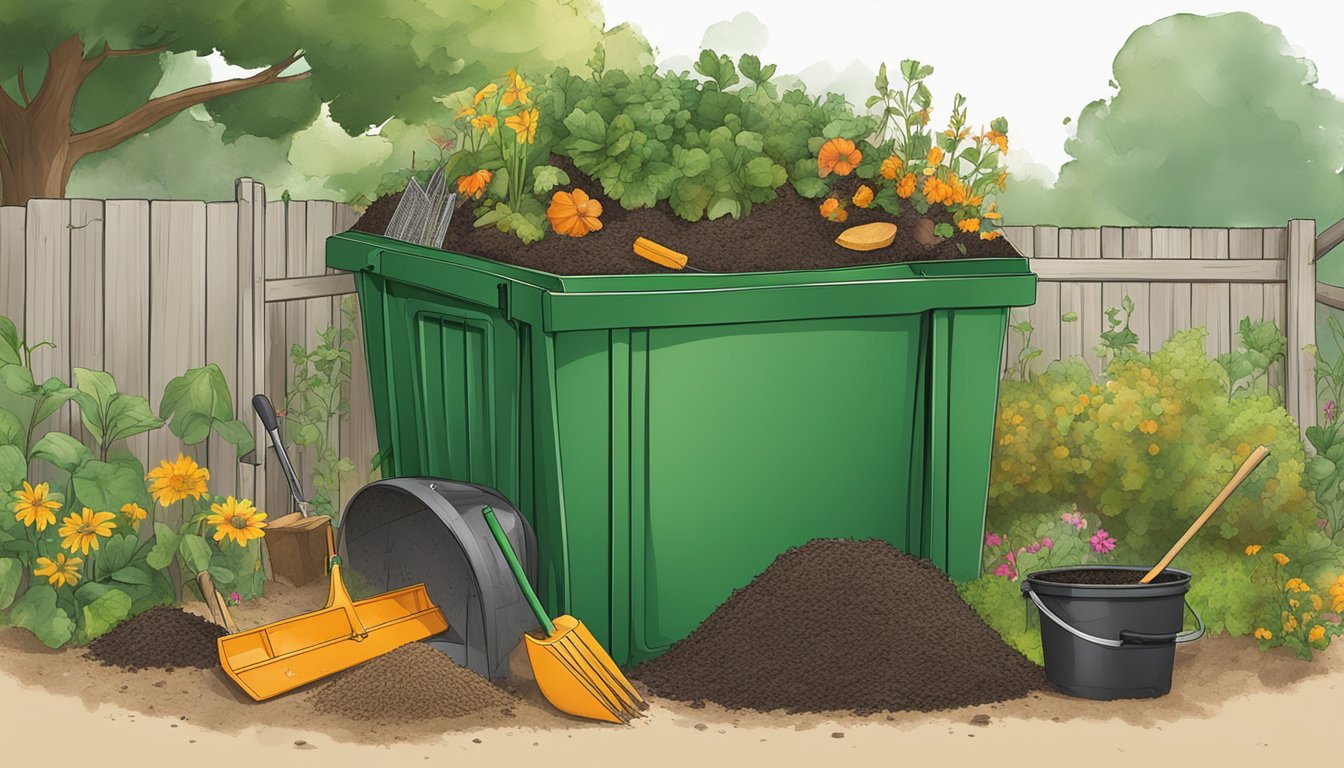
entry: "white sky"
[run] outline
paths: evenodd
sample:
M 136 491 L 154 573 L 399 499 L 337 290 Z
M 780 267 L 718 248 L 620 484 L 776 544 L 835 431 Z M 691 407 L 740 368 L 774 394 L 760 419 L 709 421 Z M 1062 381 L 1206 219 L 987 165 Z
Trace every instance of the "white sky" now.
M 1111 61 L 1134 29 L 1171 14 L 1246 11 L 1281 29 L 1296 53 L 1316 62 L 1320 85 L 1344 97 L 1344 3 L 1339 0 L 1243 0 L 1159 2 L 1151 0 L 957 0 L 678 0 L 664 4 L 645 0 L 602 0 L 609 27 L 627 21 L 637 24 L 656 49 L 659 62 L 676 55 L 696 56 L 706 28 L 746 10 L 766 25 L 770 38 L 759 54 L 765 63 L 778 63 L 780 73 L 795 72 L 826 59 L 842 70 L 855 58 L 873 70 L 885 59 L 891 70 L 900 59 L 915 58 L 936 68 L 928 82 L 935 99 L 935 119 L 945 119 L 955 91 L 967 95 L 970 119 L 986 123 L 1000 113 L 1009 119 L 1012 146 L 1055 171 L 1067 159 L 1062 146 L 1070 128 L 1061 124 L 1065 115 L 1075 118 L 1087 102 L 1110 95 Z M 1008 159 L 1023 162 L 1023 155 L 1015 152 Z

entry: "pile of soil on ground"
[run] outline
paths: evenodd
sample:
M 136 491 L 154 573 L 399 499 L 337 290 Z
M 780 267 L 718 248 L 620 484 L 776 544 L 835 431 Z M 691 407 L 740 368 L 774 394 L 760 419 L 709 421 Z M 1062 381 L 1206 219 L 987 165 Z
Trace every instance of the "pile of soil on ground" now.
M 486 710 L 501 712 L 517 705 L 519 700 L 479 675 L 458 665 L 448 656 L 421 642 L 409 644 L 333 677 L 330 681 L 310 693 L 308 699 L 320 713 L 340 715 L 352 720 L 391 724 L 445 717 L 458 717 Z
M 747 586 L 737 591 L 690 635 L 661 656 L 634 669 L 632 675 L 656 694 L 679 700 L 709 700 L 730 708 L 800 712 L 852 711 L 860 715 L 883 711 L 933 711 L 1016 699 L 1048 686 L 1043 671 L 1010 647 L 961 599 L 952 583 L 930 562 L 906 555 L 880 540 L 863 541 L 824 539 L 785 552 Z
M 208 669 L 219 665 L 216 639 L 227 633 L 223 628 L 205 619 L 171 606 L 156 606 L 130 619 L 89 644 L 89 656 L 107 665 L 120 667 L 128 670 L 190 668 Z
M 1077 568 L 1058 573 L 1046 573 L 1033 575 L 1033 579 L 1045 582 L 1061 584 L 1096 585 L 1137 585 L 1146 573 L 1143 569 L 1128 570 L 1112 569 L 1087 569 Z M 1169 570 L 1165 570 L 1154 577 L 1150 584 L 1159 584 L 1175 582 L 1187 578 L 1182 574 L 1175 573 Z
M 788 183 L 778 190 L 778 200 L 753 207 L 751 213 L 738 221 L 730 217 L 689 222 L 676 216 L 665 201 L 653 208 L 628 211 L 602 193 L 601 185 L 578 171 L 567 158 L 553 157 L 551 163 L 566 170 L 572 181 L 561 189 L 581 188 L 602 203 L 602 229 L 581 238 L 563 237 L 549 231 L 542 240 L 526 246 L 514 236 L 492 227 L 474 228 L 475 202 L 460 198 L 442 248 L 562 275 L 669 273 L 668 269 L 634 255 L 632 245 L 640 235 L 688 256 L 688 265 L 710 272 L 749 272 L 825 268 L 910 261 L 1019 256 L 1016 250 L 1002 237 L 992 241 L 980 240 L 978 234 L 963 234 L 926 247 L 914 239 L 916 224 L 923 217 L 909 205 L 903 205 L 894 245 L 868 252 L 850 251 L 833 242 L 849 226 L 894 219 L 879 209 L 848 206 L 848 220 L 842 224 L 825 220 L 818 212 L 820 201 L 800 197 Z M 400 198 L 398 193 L 375 200 L 352 229 L 383 235 Z M 859 184 L 852 176 L 835 185 L 836 195 L 847 201 Z M 933 206 L 926 217 L 936 223 L 951 222 L 951 215 L 941 206 Z M 964 255 L 957 249 L 957 243 L 967 248 Z

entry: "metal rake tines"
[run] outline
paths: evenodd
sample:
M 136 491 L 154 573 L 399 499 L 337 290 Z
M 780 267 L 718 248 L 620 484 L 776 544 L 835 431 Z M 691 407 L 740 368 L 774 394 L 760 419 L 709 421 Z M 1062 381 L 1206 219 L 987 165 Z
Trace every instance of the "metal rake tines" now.
M 407 221 L 410 217 L 417 201 L 423 197 L 423 189 L 418 180 L 412 176 L 402 195 L 387 227 L 384 232 L 385 236 L 397 239 L 404 239 Z

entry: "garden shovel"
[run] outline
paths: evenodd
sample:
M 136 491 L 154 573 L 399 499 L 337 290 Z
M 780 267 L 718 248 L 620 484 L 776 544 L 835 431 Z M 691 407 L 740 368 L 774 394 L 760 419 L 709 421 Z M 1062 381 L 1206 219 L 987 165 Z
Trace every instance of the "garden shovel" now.
M 524 640 L 537 684 L 543 694 L 557 709 L 575 716 L 615 723 L 627 723 L 647 708 L 647 704 L 620 671 L 615 662 L 580 621 L 569 615 L 559 616 L 553 621 L 549 618 L 532 588 L 510 543 L 490 506 L 484 506 L 482 513 L 521 590 L 546 634 L 541 640 L 525 633 Z

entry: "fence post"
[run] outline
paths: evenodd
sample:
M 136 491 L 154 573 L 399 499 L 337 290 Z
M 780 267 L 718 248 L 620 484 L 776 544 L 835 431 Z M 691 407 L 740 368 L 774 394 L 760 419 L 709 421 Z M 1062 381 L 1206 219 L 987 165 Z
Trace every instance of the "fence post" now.
M 1307 427 L 1315 425 L 1317 417 L 1316 382 L 1313 357 L 1304 351 L 1305 346 L 1316 344 L 1315 253 L 1315 221 L 1295 219 L 1289 221 L 1287 227 L 1287 267 L 1286 326 L 1287 352 L 1285 386 L 1285 407 L 1298 422 L 1303 439 Z

